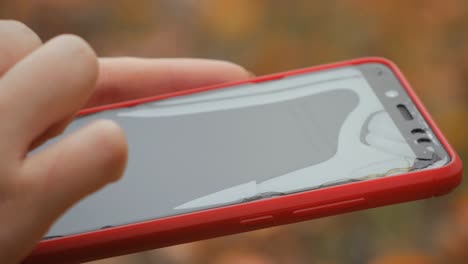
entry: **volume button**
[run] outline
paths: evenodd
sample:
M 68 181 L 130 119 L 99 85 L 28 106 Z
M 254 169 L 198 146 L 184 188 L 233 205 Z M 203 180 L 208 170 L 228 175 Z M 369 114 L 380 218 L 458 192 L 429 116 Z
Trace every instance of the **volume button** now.
M 365 203 L 366 203 L 366 199 L 362 198 L 358 198 L 354 199 L 337 202 L 311 207 L 300 209 L 293 211 L 293 215 L 298 216 L 307 216 L 316 214 L 321 213 L 327 211 L 336 211 L 336 212 L 343 209 L 347 209 L 353 207 L 361 205 Z
M 272 222 L 274 218 L 273 217 L 272 215 L 265 215 L 267 216 L 263 216 L 257 217 L 244 219 L 240 221 L 240 224 L 243 225 L 255 225 L 268 223 Z

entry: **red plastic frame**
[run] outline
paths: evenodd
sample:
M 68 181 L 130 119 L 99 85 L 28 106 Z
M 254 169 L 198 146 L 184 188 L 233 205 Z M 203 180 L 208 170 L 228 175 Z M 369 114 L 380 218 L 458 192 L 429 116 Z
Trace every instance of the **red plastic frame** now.
M 224 88 L 251 82 L 261 82 L 289 76 L 334 68 L 373 62 L 384 64 L 392 69 L 427 122 L 450 156 L 451 161 L 443 167 L 408 173 L 403 176 L 387 177 L 297 193 L 285 196 L 222 207 L 142 222 L 116 227 L 41 241 L 23 263 L 76 263 L 131 253 L 205 239 L 307 220 L 332 215 L 446 194 L 456 187 L 461 182 L 462 172 L 462 163 L 459 157 L 438 128 L 424 106 L 398 68 L 391 62 L 382 58 L 370 57 L 307 68 L 254 78 L 249 80 L 189 90 L 83 110 L 80 115 L 88 114 L 110 109 L 130 106 L 171 97 Z

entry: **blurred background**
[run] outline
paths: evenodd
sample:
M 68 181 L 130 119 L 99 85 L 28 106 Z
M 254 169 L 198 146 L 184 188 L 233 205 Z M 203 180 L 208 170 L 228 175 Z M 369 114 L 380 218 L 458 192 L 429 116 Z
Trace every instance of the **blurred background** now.
M 100 56 L 187 57 L 198 57 L 229 60 L 242 65 L 256 74 L 260 75 L 364 56 L 384 56 L 396 62 L 408 78 L 442 130 L 466 162 L 468 157 L 468 74 L 468 2 L 462 0 L 388 1 L 357 0 L 297 1 L 271 0 L 151 0 L 129 1 L 54 0 L 12 1 L 0 0 L 0 18 L 16 19 L 28 24 L 44 41 L 60 33 L 72 33 L 80 35 L 90 42 Z M 280 263 L 363 263 L 376 264 L 399 263 L 468 263 L 468 184 L 464 183 L 455 191 L 445 197 L 390 206 L 220 238 L 93 262 L 94 264 L 153 263 L 273 264 Z

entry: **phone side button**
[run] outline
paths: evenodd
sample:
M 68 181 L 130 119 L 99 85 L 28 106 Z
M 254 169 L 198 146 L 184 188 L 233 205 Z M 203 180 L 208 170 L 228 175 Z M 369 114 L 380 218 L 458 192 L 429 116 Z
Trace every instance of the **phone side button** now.
M 318 214 L 326 212 L 329 212 L 342 210 L 355 207 L 363 204 L 366 203 L 366 199 L 362 198 L 358 198 L 354 199 L 348 200 L 321 205 L 313 207 L 306 208 L 293 211 L 293 215 L 301 217 L 302 216 L 306 216 Z
M 240 221 L 240 224 L 243 225 L 253 225 L 264 224 L 272 222 L 274 218 L 273 217 L 272 215 L 265 215 L 267 216 L 263 216 L 257 217 L 244 219 Z

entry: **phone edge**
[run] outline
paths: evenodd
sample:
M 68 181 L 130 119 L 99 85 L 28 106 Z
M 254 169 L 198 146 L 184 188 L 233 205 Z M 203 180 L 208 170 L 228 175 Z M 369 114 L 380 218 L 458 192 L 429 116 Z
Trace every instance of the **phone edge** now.
M 378 179 L 366 181 L 371 183 L 378 181 L 382 183 L 384 188 L 374 185 L 368 189 L 365 198 L 359 197 L 348 188 L 358 184 L 348 184 L 346 189 L 349 193 L 337 195 L 334 187 L 303 192 L 313 208 L 317 208 L 316 213 L 294 219 L 290 218 L 289 212 L 291 208 L 284 206 L 283 210 L 275 211 L 277 215 L 277 220 L 260 225 L 247 227 L 238 227 L 236 217 L 236 224 L 231 223 L 230 219 L 219 220 L 217 223 L 201 220 L 192 227 L 181 228 L 177 229 L 177 225 L 173 226 L 177 232 L 164 233 L 157 228 L 159 224 L 170 224 L 170 217 L 101 230 L 70 236 L 41 241 L 23 263 L 72 263 L 132 253 L 144 250 L 215 237 L 308 220 L 348 212 L 442 195 L 451 191 L 461 182 L 462 170 L 461 160 L 435 123 L 425 107 L 397 66 L 389 60 L 379 57 L 366 57 L 356 59 L 321 65 L 258 77 L 242 81 L 227 83 L 150 97 L 114 104 L 86 109 L 78 114 L 83 115 L 115 108 L 128 107 L 147 102 L 165 99 L 172 97 L 229 87 L 254 82 L 260 82 L 305 73 L 371 62 L 384 64 L 392 70 L 400 81 L 412 100 L 451 158 L 450 162 L 439 168 L 430 169 L 427 173 L 414 173 L 410 186 L 406 180 L 394 182 L 382 179 Z M 184 231 L 192 235 L 180 236 L 179 240 L 164 244 L 163 238 Z M 322 199 L 321 204 L 314 203 L 311 192 L 328 194 L 329 199 Z M 250 203 L 259 206 L 265 204 L 265 200 Z M 186 214 L 188 218 L 194 215 L 201 215 L 198 212 Z M 157 235 L 162 235 L 161 239 L 151 239 Z M 347 200 L 339 199 L 335 198 L 346 196 Z M 132 229 L 138 231 L 129 236 Z M 284 197 L 268 199 L 272 201 Z M 241 203 L 235 208 L 244 207 Z M 213 212 L 215 210 L 205 210 L 200 213 L 208 211 Z M 394 194 L 390 199 L 389 192 Z M 142 242 L 137 246 L 136 241 Z

